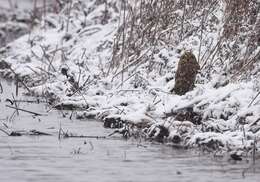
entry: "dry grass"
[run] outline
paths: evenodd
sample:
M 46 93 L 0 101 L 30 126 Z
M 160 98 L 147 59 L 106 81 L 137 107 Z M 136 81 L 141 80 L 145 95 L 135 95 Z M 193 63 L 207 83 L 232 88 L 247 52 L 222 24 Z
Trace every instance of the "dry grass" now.
M 191 36 L 199 37 L 200 42 L 198 59 L 202 68 L 209 70 L 217 64 L 225 66 L 228 64 L 233 74 L 239 73 L 246 71 L 254 63 L 259 59 L 258 53 L 254 52 L 259 44 L 260 31 L 259 4 L 256 0 L 227 0 L 223 1 L 217 0 L 202 0 L 198 1 L 188 0 L 179 0 L 175 1 L 169 0 L 136 0 L 134 1 L 122 1 L 120 11 L 120 23 L 114 43 L 113 56 L 110 67 L 109 74 L 112 70 L 115 76 L 122 76 L 122 83 L 125 78 L 123 72 L 128 71 L 134 73 L 141 64 L 149 62 L 152 62 L 154 54 L 158 53 L 162 47 L 175 47 L 182 41 Z M 222 26 L 222 32 L 219 36 L 217 43 L 208 43 L 205 38 L 209 32 L 209 27 L 219 26 Z M 220 20 L 212 12 L 221 7 L 224 12 L 224 18 Z M 202 52 L 202 46 L 208 44 L 206 52 Z M 159 65 L 153 67 L 152 64 L 146 68 L 150 71 Z M 246 47 L 246 51 L 240 54 L 242 47 Z M 199 22 L 199 25 L 194 25 L 193 22 Z

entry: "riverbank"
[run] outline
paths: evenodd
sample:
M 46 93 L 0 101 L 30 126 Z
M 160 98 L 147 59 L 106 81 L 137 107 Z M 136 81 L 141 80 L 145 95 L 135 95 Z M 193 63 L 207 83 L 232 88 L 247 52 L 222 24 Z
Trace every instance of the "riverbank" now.
M 143 181 L 151 182 L 160 180 L 165 181 L 191 181 L 195 179 L 202 182 L 211 180 L 214 175 L 214 181 L 224 181 L 228 178 L 232 181 L 257 181 L 259 177 L 260 166 L 257 161 L 255 165 L 246 160 L 240 161 L 233 161 L 227 154 L 223 158 L 213 155 L 209 155 L 197 150 L 178 149 L 156 142 L 147 141 L 142 138 L 125 140 L 118 134 L 109 136 L 114 130 L 105 128 L 101 122 L 94 120 L 75 120 L 75 113 L 68 111 L 49 110 L 48 106 L 44 103 L 40 103 L 33 97 L 24 96 L 20 91 L 17 97 L 15 94 L 16 87 L 14 83 L 0 79 L 4 92 L 0 94 L 0 106 L 1 110 L 0 115 L 0 142 L 1 154 L 0 161 L 2 165 L 0 167 L 0 174 L 6 174 L 0 176 L 1 181 L 23 182 L 32 181 L 53 181 L 60 182 L 75 181 L 79 182 L 88 180 L 93 181 Z M 18 116 L 15 110 L 5 106 L 11 104 L 7 99 L 12 100 L 14 95 L 18 107 L 30 111 L 43 114 L 42 116 L 36 116 L 32 114 L 20 111 Z M 9 133 L 13 132 L 20 133 L 22 136 L 8 136 L 5 132 Z M 75 137 L 68 137 L 60 132 L 61 129 Z
M 223 40 L 225 29 L 225 13 L 229 13 L 227 6 L 220 1 L 215 4 L 205 2 L 205 11 L 201 11 L 198 4 L 192 9 L 199 16 L 195 17 L 190 14 L 185 15 L 185 21 L 177 21 L 176 26 L 171 24 L 166 28 L 160 21 L 156 23 L 145 17 L 135 19 L 129 11 L 131 7 L 136 17 L 141 17 L 137 10 L 139 6 L 130 3 L 125 5 L 113 0 L 106 2 L 94 2 L 90 1 L 85 3 L 76 2 L 67 4 L 59 14 L 47 14 L 44 20 L 31 33 L 16 40 L 0 50 L 1 54 L 0 61 L 1 74 L 5 77 L 19 77 L 21 85 L 26 86 L 29 95 L 42 96 L 46 98 L 53 109 L 64 110 L 74 110 L 78 119 L 86 119 L 95 118 L 103 121 L 105 127 L 114 128 L 125 137 L 142 137 L 187 148 L 192 147 L 199 147 L 205 150 L 222 154 L 226 152 L 240 156 L 249 156 L 259 149 L 260 128 L 259 115 L 260 108 L 258 95 L 260 86 L 258 67 L 259 46 L 257 40 L 250 46 L 250 55 L 231 56 L 238 51 L 244 52 L 249 49 L 243 42 L 236 41 L 232 42 L 230 37 Z M 194 89 L 181 97 L 169 91 L 174 87 L 174 78 L 179 58 L 187 50 L 192 50 L 201 66 L 201 70 Z M 200 31 L 200 17 L 211 10 L 213 14 L 207 13 L 205 23 Z M 177 5 L 173 15 L 181 19 L 184 14 Z M 255 23 L 247 29 L 257 28 L 259 16 L 256 16 Z M 146 25 L 150 31 L 143 34 L 137 30 L 141 28 L 145 29 Z M 140 27 L 133 26 L 132 20 L 139 22 Z M 249 36 L 244 34 L 243 38 L 250 42 Z M 238 61 L 246 56 L 248 62 Z M 149 8 L 144 8 L 144 13 L 149 13 Z M 166 33 L 169 29 L 175 33 Z M 231 37 L 235 40 L 241 40 L 237 37 Z M 193 7 L 187 4 L 187 8 Z M 162 9 L 165 4 L 161 3 Z M 233 50 L 229 51 L 230 45 Z M 225 61 L 220 58 L 225 57 Z
M 0 0 L 0 48 L 5 45 L 14 40 L 26 34 L 30 34 L 33 30 L 36 25 L 40 23 L 41 19 L 45 16 L 46 13 L 57 12 L 60 7 L 56 3 L 52 1 L 47 0 L 44 4 L 44 1 L 25 0 L 21 1 L 13 0 Z

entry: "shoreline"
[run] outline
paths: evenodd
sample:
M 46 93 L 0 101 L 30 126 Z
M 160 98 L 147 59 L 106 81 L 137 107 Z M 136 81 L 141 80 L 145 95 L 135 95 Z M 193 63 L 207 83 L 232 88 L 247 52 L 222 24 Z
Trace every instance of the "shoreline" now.
M 182 96 L 174 95 L 169 92 L 175 83 L 174 76 L 179 59 L 184 51 L 180 48 L 190 42 L 184 42 L 175 48 L 158 46 L 155 53 L 149 49 L 143 49 L 133 62 L 126 62 L 121 66 L 113 67 L 112 54 L 115 48 L 113 44 L 118 33 L 119 13 L 115 7 L 117 3 L 111 0 L 110 5 L 90 3 L 83 5 L 74 3 L 69 16 L 65 13 L 60 15 L 48 14 L 42 25 L 38 25 L 30 34 L 21 37 L 0 50 L 3 54 L 0 58 L 1 65 L 10 64 L 13 70 L 30 90 L 32 95 L 46 97 L 50 102 L 53 108 L 75 110 L 78 119 L 85 119 L 94 118 L 103 121 L 105 127 L 114 128 L 125 137 L 139 135 L 161 142 L 167 142 L 186 147 L 201 147 L 213 152 L 226 152 L 243 156 L 250 155 L 253 151 L 260 148 L 260 127 L 259 116 L 260 106 L 256 97 L 260 87 L 257 76 L 245 81 L 230 81 L 232 76 L 222 72 L 222 66 L 216 66 L 210 77 L 205 76 L 207 70 L 203 70 L 198 76 L 196 86 L 193 90 Z M 14 77 L 13 72 L 2 65 L 1 74 L 7 77 Z M 89 11 L 84 14 L 78 9 L 82 6 Z M 198 56 L 198 46 L 194 46 L 194 52 Z M 154 62 L 143 61 L 151 58 L 152 54 Z

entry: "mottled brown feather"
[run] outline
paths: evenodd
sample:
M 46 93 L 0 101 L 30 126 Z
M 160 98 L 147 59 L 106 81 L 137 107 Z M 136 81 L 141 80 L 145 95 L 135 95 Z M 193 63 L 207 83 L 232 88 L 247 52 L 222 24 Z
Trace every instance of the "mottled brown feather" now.
M 180 95 L 184 95 L 185 94 L 189 91 L 193 89 L 196 77 L 197 74 L 200 69 L 200 67 L 197 61 L 195 56 L 190 52 L 185 52 L 181 57 L 179 62 L 178 65 L 177 71 L 175 77 L 175 86 L 173 90 L 176 94 Z

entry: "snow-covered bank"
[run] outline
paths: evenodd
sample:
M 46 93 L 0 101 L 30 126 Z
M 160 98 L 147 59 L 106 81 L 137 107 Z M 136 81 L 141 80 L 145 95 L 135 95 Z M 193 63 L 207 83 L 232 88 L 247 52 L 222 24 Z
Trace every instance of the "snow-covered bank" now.
M 57 2 L 49 0 L 44 1 L 34 0 L 25 0 L 21 1 L 15 0 L 0 0 L 0 48 L 10 42 L 24 35 L 30 33 L 34 29 L 34 25 L 39 24 L 42 14 L 44 19 L 44 16 L 47 12 L 57 12 L 64 4 L 57 4 Z
M 5 45 L 9 42 L 29 32 L 29 26 L 26 22 L 29 18 L 29 14 L 27 14 L 24 12 L 11 12 L 7 10 L 2 10 L 0 7 L 0 48 Z
M 13 77 L 13 71 L 23 79 L 31 94 L 44 96 L 49 99 L 53 108 L 60 109 L 75 109 L 79 119 L 94 117 L 103 120 L 106 127 L 119 128 L 118 132 L 122 133 L 126 136 L 130 135 L 147 137 L 158 141 L 169 142 L 190 147 L 197 146 L 216 150 L 238 152 L 242 151 L 251 152 L 256 148 L 260 148 L 259 142 L 260 136 L 260 105 L 256 96 L 260 89 L 259 76 L 259 41 L 252 38 L 258 34 L 260 21 L 259 16 L 259 2 L 249 3 L 249 10 L 256 11 L 253 22 L 249 23 L 243 19 L 239 22 L 244 29 L 235 30 L 234 34 L 227 31 L 232 28 L 227 28 L 229 22 L 233 23 L 228 6 L 224 1 L 207 1 L 196 4 L 188 3 L 184 5 L 182 0 L 172 5 L 171 11 L 165 11 L 170 7 L 161 0 L 151 8 L 148 1 L 143 4 L 134 3 L 122 4 L 116 0 L 100 1 L 93 1 L 89 0 L 70 3 L 58 14 L 48 14 L 39 26 L 28 35 L 22 37 L 11 43 L 7 47 L 0 50 L 3 54 L 0 61 L 3 76 Z M 194 90 L 182 96 L 170 92 L 174 85 L 174 78 L 179 58 L 187 50 L 191 50 L 196 56 L 201 67 Z

